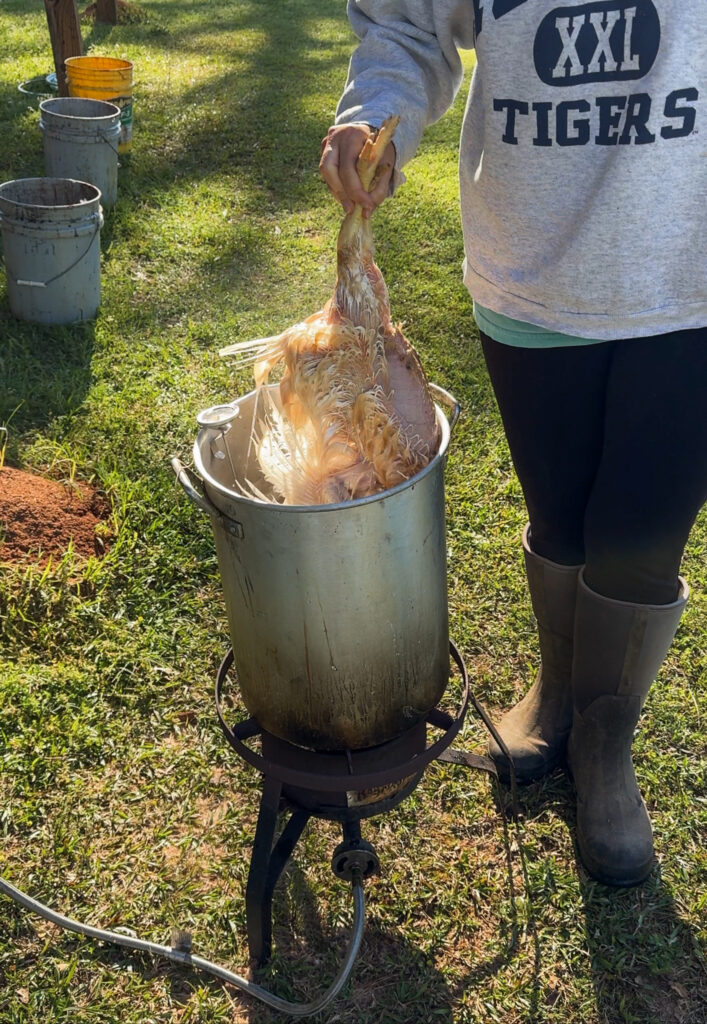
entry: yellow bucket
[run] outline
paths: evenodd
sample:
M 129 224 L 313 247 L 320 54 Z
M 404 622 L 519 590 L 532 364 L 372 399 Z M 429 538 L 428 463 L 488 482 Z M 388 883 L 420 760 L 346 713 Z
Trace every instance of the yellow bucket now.
M 98 99 L 116 104 L 121 109 L 121 130 L 118 145 L 119 152 L 126 152 L 130 149 L 132 137 L 133 107 L 133 65 L 130 61 L 117 58 L 93 56 L 79 56 L 66 59 L 65 64 L 69 96 Z

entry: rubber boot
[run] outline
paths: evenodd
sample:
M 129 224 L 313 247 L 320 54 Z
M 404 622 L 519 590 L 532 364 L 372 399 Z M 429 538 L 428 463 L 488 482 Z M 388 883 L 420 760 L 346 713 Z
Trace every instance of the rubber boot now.
M 668 605 L 640 605 L 607 598 L 591 591 L 580 574 L 576 610 L 572 683 L 574 714 L 568 745 L 568 764 L 577 792 L 577 844 L 584 866 L 597 881 L 614 886 L 636 886 L 646 878 L 655 864 L 652 831 L 647 809 L 638 788 L 631 756 L 632 737 L 645 699 L 672 642 L 689 593 L 685 581 L 679 577 L 679 599 Z
M 567 739 L 572 723 L 571 677 L 575 607 L 577 581 L 581 566 L 560 565 L 534 553 L 530 547 L 528 525 L 522 533 L 526 572 L 533 610 L 537 623 L 541 660 L 541 667 L 537 679 L 519 703 L 504 715 L 496 727 L 512 758 L 517 781 L 523 783 L 539 778 L 551 771 L 564 757 Z M 502 779 L 507 780 L 509 776 L 507 759 L 496 742 L 491 739 L 488 749 Z

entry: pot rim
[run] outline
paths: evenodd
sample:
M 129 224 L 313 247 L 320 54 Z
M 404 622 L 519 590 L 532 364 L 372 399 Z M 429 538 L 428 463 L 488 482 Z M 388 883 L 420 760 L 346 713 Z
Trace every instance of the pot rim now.
M 336 512 L 377 502 L 396 495 L 414 486 L 435 470 L 445 459 L 451 436 L 450 422 L 439 404 L 435 402 L 434 406 L 437 419 L 441 432 L 441 440 L 438 450 L 428 464 L 416 474 L 392 488 L 365 497 L 337 503 L 310 505 L 291 505 L 274 502 L 265 502 L 240 495 L 226 487 L 213 478 L 206 468 L 201 456 L 201 446 L 212 434 L 212 428 L 202 427 L 197 434 L 193 447 L 193 457 L 194 465 L 206 486 L 229 500 L 264 511 L 283 513 L 309 513 Z M 259 393 L 257 388 L 229 403 L 218 403 L 222 405 L 231 405 L 235 407 Z M 264 385 L 261 390 L 279 389 L 279 383 Z

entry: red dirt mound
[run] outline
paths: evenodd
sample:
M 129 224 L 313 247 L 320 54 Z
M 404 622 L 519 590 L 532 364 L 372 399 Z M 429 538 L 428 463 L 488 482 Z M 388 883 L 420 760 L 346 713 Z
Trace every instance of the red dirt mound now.
M 84 556 L 99 555 L 105 551 L 105 528 L 96 530 L 109 511 L 106 504 L 88 485 L 76 483 L 62 483 L 21 470 L 5 466 L 0 469 L 0 563 L 22 560 L 27 555 L 45 565 L 50 556 L 62 557 L 72 540 L 76 552 Z

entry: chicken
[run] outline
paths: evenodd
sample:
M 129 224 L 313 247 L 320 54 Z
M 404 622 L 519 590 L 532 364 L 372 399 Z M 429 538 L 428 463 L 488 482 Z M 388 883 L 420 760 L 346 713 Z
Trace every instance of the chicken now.
M 375 262 L 370 220 L 363 218 L 360 205 L 344 218 L 337 241 L 337 280 L 334 295 L 321 310 L 277 336 L 231 345 L 220 351 L 223 356 L 237 355 L 239 365 L 253 363 L 256 388 L 266 383 L 277 364 L 285 364 L 279 387 L 280 408 L 268 400 L 252 431 L 259 464 L 277 499 L 286 504 L 313 505 L 341 502 L 380 493 L 412 477 L 430 461 L 439 446 L 440 432 L 425 375 L 415 350 L 391 319 L 387 287 Z M 366 190 L 372 189 L 380 160 L 399 120 L 394 116 L 367 139 L 356 166 Z M 242 492 L 262 500 L 263 494 L 241 481 Z

